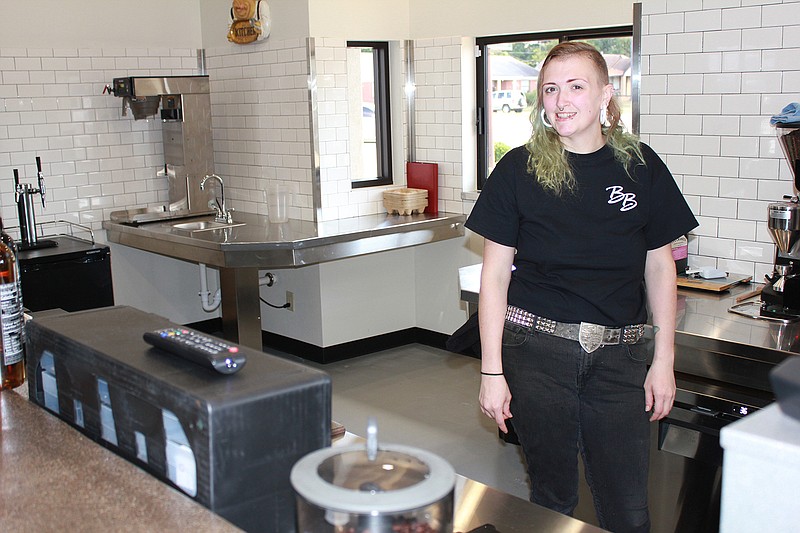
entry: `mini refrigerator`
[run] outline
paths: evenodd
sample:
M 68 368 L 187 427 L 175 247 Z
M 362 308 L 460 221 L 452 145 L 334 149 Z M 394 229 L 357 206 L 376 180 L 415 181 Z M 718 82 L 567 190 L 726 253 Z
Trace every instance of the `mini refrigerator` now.
M 70 312 L 114 305 L 113 288 L 111 272 L 109 247 L 74 237 L 65 235 L 51 238 L 58 244 L 54 247 L 18 251 L 17 257 L 20 269 L 23 300 L 24 307 L 33 312 L 51 309 L 62 309 Z

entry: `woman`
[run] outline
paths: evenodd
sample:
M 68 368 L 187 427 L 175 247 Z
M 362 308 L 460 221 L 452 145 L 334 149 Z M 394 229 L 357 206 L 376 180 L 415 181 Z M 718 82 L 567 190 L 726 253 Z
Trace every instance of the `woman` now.
M 623 131 L 605 60 L 595 48 L 583 42 L 564 42 L 553 48 L 543 63 L 538 83 L 536 112 L 532 115 L 533 133 L 528 143 L 509 152 L 493 170 L 466 225 L 485 238 L 479 307 L 482 360 L 479 405 L 504 433 L 511 418 L 526 458 L 531 486 L 531 501 L 569 515 L 577 505 L 578 479 L 577 454 L 582 456 L 600 525 L 612 531 L 648 531 L 647 487 L 650 422 L 668 415 L 676 392 L 673 372 L 676 293 L 676 271 L 669 243 L 698 225 L 665 165 L 649 147 Z M 649 370 L 644 336 L 655 329 L 655 353 Z M 654 328 L 646 326 L 648 305 Z

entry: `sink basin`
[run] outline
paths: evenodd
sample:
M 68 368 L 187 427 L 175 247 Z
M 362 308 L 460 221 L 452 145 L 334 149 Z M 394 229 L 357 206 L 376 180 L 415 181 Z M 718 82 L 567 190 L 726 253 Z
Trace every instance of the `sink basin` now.
M 178 223 L 172 225 L 173 229 L 190 234 L 200 232 L 231 228 L 246 225 L 243 223 L 229 223 L 207 220 L 205 221 L 197 221 Z

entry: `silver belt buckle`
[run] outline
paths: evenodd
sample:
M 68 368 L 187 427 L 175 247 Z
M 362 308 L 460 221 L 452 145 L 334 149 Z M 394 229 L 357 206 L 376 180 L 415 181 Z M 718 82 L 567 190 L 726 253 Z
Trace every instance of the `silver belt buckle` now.
M 599 348 L 603 341 L 605 327 L 600 325 L 582 322 L 580 324 L 578 342 L 587 353 L 591 353 Z

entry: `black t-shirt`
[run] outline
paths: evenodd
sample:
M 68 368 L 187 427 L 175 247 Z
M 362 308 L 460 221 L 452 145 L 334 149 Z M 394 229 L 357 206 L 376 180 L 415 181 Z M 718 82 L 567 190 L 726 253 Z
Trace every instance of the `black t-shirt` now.
M 631 179 L 607 145 L 592 154 L 568 154 L 577 184 L 575 193 L 565 192 L 560 198 L 543 189 L 527 170 L 528 152 L 524 146 L 513 149 L 498 163 L 485 184 L 466 224 L 469 229 L 498 244 L 516 248 L 515 266 L 508 292 L 508 303 L 536 314 L 562 322 L 588 322 L 610 326 L 643 323 L 647 317 L 643 278 L 647 251 L 666 245 L 698 225 L 667 167 L 649 146 L 641 144 L 646 165 L 636 165 Z

